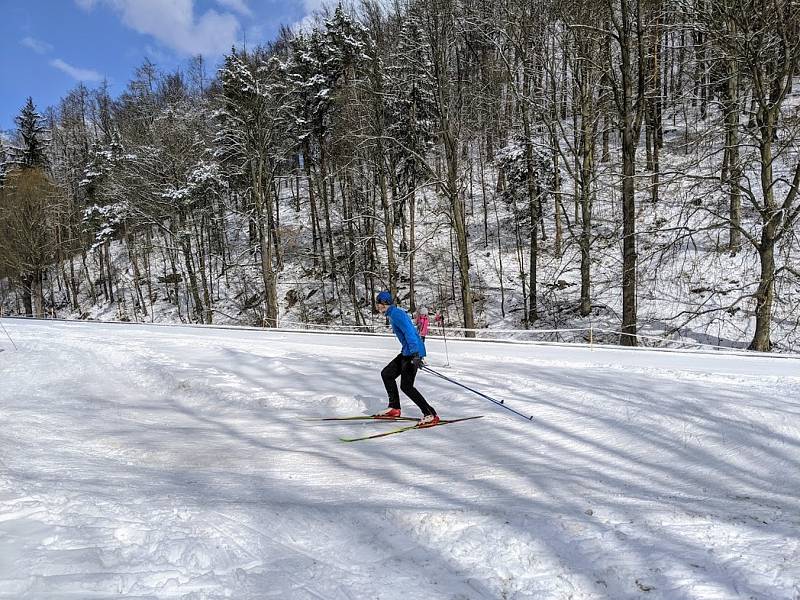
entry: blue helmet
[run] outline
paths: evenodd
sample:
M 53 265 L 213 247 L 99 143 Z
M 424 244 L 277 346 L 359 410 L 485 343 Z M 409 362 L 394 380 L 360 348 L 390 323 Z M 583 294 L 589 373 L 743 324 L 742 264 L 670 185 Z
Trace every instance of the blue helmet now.
M 393 303 L 392 296 L 390 292 L 385 290 L 378 293 L 376 299 L 376 303 L 381 304 L 390 305 Z

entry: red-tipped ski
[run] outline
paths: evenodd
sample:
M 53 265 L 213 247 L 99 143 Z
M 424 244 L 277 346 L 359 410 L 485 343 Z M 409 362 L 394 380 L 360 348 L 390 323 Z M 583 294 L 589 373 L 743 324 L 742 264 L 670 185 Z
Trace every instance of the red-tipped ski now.
M 358 415 L 356 416 L 334 417 L 310 418 L 303 420 L 316 422 L 325 421 L 356 421 L 361 420 L 368 421 L 372 420 L 377 421 L 386 421 L 390 422 L 395 421 L 411 421 L 416 422 L 420 419 L 409 417 L 382 417 L 375 415 Z
M 386 432 L 366 436 L 351 438 L 340 438 L 341 441 L 346 442 L 352 442 L 378 438 L 401 433 L 406 431 L 415 430 L 415 429 L 420 430 L 430 429 L 436 427 L 468 420 L 482 418 L 483 414 L 478 416 L 476 416 L 447 420 L 441 420 L 436 424 L 423 427 L 419 427 L 416 425 L 412 425 L 399 428 Z

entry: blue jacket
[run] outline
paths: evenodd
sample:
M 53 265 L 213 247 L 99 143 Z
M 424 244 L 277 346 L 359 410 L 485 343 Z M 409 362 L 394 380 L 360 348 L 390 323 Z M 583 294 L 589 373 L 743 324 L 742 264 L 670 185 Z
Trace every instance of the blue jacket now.
M 424 344 L 419 335 L 417 330 L 406 311 L 400 308 L 395 305 L 391 305 L 388 309 L 385 314 L 389 320 L 394 333 L 402 345 L 402 354 L 405 356 L 411 356 L 416 353 L 421 357 L 426 357 L 426 352 Z

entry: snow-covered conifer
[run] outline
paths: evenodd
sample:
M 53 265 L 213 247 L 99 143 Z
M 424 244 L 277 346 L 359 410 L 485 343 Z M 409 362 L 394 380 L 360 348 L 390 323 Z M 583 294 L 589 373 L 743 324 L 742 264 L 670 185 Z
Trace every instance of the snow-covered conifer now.
M 386 68 L 390 90 L 387 109 L 387 128 L 400 179 L 412 190 L 427 176 L 428 168 L 426 155 L 433 145 L 435 122 L 435 109 L 430 61 L 425 50 L 425 38 L 416 15 L 412 13 L 403 23 L 396 50 L 392 53 L 390 66 Z
M 47 151 L 48 141 L 48 131 L 44 124 L 44 118 L 37 110 L 30 96 L 15 120 L 17 127 L 17 143 L 10 147 L 10 163 L 23 168 L 42 168 L 47 166 L 48 162 Z

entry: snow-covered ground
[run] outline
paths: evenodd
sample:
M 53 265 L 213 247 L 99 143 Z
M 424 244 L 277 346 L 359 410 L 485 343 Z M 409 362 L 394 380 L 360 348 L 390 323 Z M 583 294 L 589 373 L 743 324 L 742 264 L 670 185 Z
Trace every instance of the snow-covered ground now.
M 0 343 L 0 484 L 0 598 L 85 599 L 95 598 L 378 599 L 800 598 L 800 360 L 792 358 L 450 341 L 447 374 L 534 417 L 528 422 L 442 380 L 421 373 L 417 384 L 444 417 L 485 414 L 483 419 L 346 445 L 338 437 L 394 428 L 390 423 L 320 423 L 304 418 L 369 413 L 386 405 L 378 371 L 399 349 L 391 337 L 2 320 L 19 350 L 0 338 Z M 429 340 L 431 366 L 446 361 L 440 340 Z

